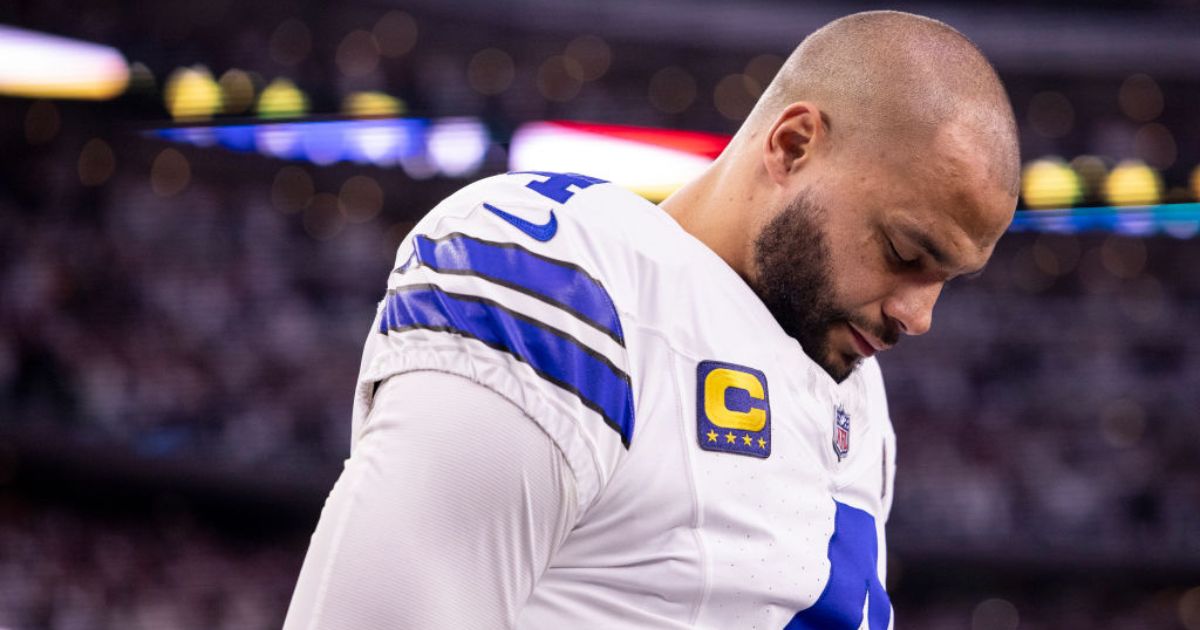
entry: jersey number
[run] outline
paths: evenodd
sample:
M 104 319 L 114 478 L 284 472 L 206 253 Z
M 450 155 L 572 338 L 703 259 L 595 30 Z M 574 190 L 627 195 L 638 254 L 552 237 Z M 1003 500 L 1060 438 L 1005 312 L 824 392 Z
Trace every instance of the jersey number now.
M 784 630 L 857 630 L 862 624 L 864 608 L 867 608 L 868 628 L 872 630 L 887 630 L 891 614 L 890 600 L 879 579 L 877 570 L 878 548 L 874 518 L 867 512 L 836 502 L 835 529 L 829 545 L 830 579 L 815 605 L 796 614 L 786 626 Z
M 526 184 L 528 188 L 561 204 L 565 203 L 576 193 L 569 188 L 571 187 L 582 190 L 596 184 L 608 183 L 606 180 L 573 173 L 558 173 L 539 171 L 517 171 L 509 174 L 532 174 L 547 177 L 544 181 L 534 180 Z

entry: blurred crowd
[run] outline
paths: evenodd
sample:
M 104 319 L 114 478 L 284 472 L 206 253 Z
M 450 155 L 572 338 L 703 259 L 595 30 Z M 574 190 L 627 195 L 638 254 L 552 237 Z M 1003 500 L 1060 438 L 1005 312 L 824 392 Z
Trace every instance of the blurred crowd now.
M 403 193 L 372 220 L 323 231 L 277 202 L 278 163 L 220 177 L 194 176 L 182 191 L 165 198 L 137 168 L 120 169 L 101 189 L 82 189 L 62 159 L 48 154 L 35 168 L 36 177 L 60 184 L 38 201 L 0 197 L 0 431 L 48 430 L 56 442 L 106 444 L 132 459 L 200 458 L 212 467 L 253 473 L 279 467 L 334 469 L 347 452 L 349 406 L 361 347 L 389 271 L 397 238 L 425 209 Z M 899 443 L 897 489 L 888 542 L 900 557 L 967 557 L 1024 560 L 1039 566 L 1108 564 L 1177 569 L 1200 564 L 1200 430 L 1195 403 L 1200 386 L 1200 346 L 1188 328 L 1200 314 L 1200 250 L 1195 241 L 1159 236 L 1013 234 L 1006 237 L 983 276 L 950 285 L 935 312 L 934 333 L 904 342 L 882 359 Z M 303 554 L 303 545 L 257 547 L 249 555 L 223 548 L 200 530 L 145 541 L 144 526 L 100 526 L 52 511 L 0 519 L 0 623 L 19 628 L 130 627 L 269 627 L 277 625 Z M 1027 627 L 1135 627 L 1150 614 L 1166 615 L 1152 593 L 1115 612 L 1097 604 L 1094 591 L 1030 609 L 1029 595 L 1013 597 Z M 922 628 L 957 627 L 983 613 L 982 628 L 1009 626 L 987 624 L 977 593 L 956 602 L 918 602 L 904 609 Z M 197 151 L 192 161 L 219 155 Z
M 7 424 L 50 423 L 71 431 L 72 439 L 117 440 L 150 457 L 219 452 L 223 463 L 267 464 L 278 458 L 327 461 L 341 457 L 349 442 L 345 423 L 359 356 L 388 269 L 378 225 L 347 226 L 335 241 L 321 242 L 307 236 L 299 222 L 272 209 L 268 191 L 192 182 L 187 191 L 166 202 L 155 196 L 146 177 L 118 176 L 114 183 L 76 207 L 22 209 L 0 198 L 0 401 Z
M 290 535 L 282 540 L 254 540 L 215 534 L 183 513 L 163 509 L 135 519 L 106 517 L 66 509 L 37 507 L 8 501 L 0 511 L 0 627 L 15 630 L 263 630 L 281 627 L 305 550 L 305 540 Z M 1098 586 L 1094 580 L 1052 585 L 1011 581 L 968 588 L 944 586 L 952 579 L 941 574 L 937 595 L 907 585 L 910 575 L 903 573 L 890 580 L 897 627 L 930 630 L 1052 630 L 1086 628 L 1093 630 L 1192 630 L 1200 626 L 1200 588 L 1131 587 L 1121 583 Z
M 926 338 L 905 340 L 890 356 L 882 357 L 899 444 L 897 497 L 889 529 L 893 540 L 926 547 L 962 546 L 1001 553 L 1077 560 L 1100 557 L 1164 564 L 1200 561 L 1200 425 L 1195 393 L 1200 390 L 1200 344 L 1188 329 L 1200 319 L 1200 282 L 1189 272 L 1200 264 L 1197 242 L 1160 236 L 1013 234 L 1005 238 L 983 277 L 949 286 L 937 307 L 933 332 Z
M 498 29 L 487 20 L 383 11 L 375 4 L 337 5 L 111 2 L 80 9 L 70 28 L 53 29 L 76 10 L 57 0 L 0 8 L 15 22 L 115 44 L 143 69 L 125 99 L 111 107 L 48 107 L 0 101 L 0 145 L 19 148 L 0 158 L 0 436 L 33 436 L 48 443 L 104 449 L 117 461 L 198 461 L 248 482 L 262 472 L 309 470 L 335 473 L 348 451 L 350 403 L 359 357 L 400 236 L 432 204 L 432 192 L 466 182 L 413 181 L 397 169 L 366 169 L 387 191 L 376 215 L 351 217 L 332 193 L 358 169 L 347 165 L 320 168 L 149 141 L 111 121 L 163 121 L 162 84 L 174 69 L 204 62 L 216 76 L 244 68 L 258 91 L 277 76 L 292 79 L 311 98 L 312 114 L 336 114 L 348 94 L 375 89 L 398 96 L 413 114 L 482 116 L 499 144 L 517 122 L 553 117 L 731 132 L 783 59 L 775 51 L 735 56 L 701 41 L 669 44 L 557 32 Z M 1200 341 L 1191 332 L 1200 314 L 1200 241 L 1159 236 L 1020 234 L 1006 235 L 984 275 L 949 285 L 935 311 L 933 332 L 881 356 L 898 443 L 896 498 L 888 529 L 898 626 L 928 629 L 1199 628 L 1200 554 Z M 141 513 L 111 517 L 6 499 L 10 446 L 0 439 L 0 628 L 278 628 L 305 549 L 302 539 L 251 542 L 180 518 Z M 1147 82 L 1147 75 L 1067 79 L 1038 73 L 1007 77 L 1027 154 L 1144 159 L 1167 175 L 1168 199 L 1194 198 L 1185 181 L 1198 161 L 1192 83 Z M 1044 576 L 1063 566 L 1185 576 L 1183 587 L 1083 585 L 1073 589 Z M 916 587 L 941 560 L 1042 579 L 1042 586 L 950 589 L 954 576 Z M 188 177 L 165 188 L 151 165 L 169 149 Z M 106 141 L 99 153 L 85 149 L 91 137 Z
M 280 628 L 302 559 L 303 546 L 295 541 L 232 541 L 221 538 L 179 516 L 132 521 L 88 517 L 62 509 L 34 509 L 28 505 L 6 503 L 0 513 L 0 628 L 39 630 L 179 630 L 183 629 L 240 630 Z
M 345 226 L 336 236 L 320 241 L 304 230 L 300 216 L 281 213 L 271 204 L 270 185 L 247 176 L 218 186 L 199 179 L 165 203 L 144 178 L 119 174 L 113 183 L 73 206 L 29 210 L 6 205 L 0 218 L 0 406 L 7 410 L 0 428 L 47 426 L 61 429 L 65 438 L 120 444 L 141 457 L 214 456 L 219 466 L 259 468 L 283 463 L 334 466 L 347 453 L 350 398 L 361 347 L 392 261 L 386 218 Z M 1017 547 L 1024 550 L 1103 550 L 1120 555 L 1200 560 L 1200 430 L 1194 400 L 1200 385 L 1200 348 L 1188 325 L 1200 320 L 1200 281 L 1185 272 L 1200 265 L 1196 242 L 1169 238 L 1013 234 L 1004 240 L 984 276 L 949 287 L 936 312 L 934 333 L 907 341 L 882 359 L 899 439 L 899 472 L 892 538 L 898 543 Z M 416 218 L 423 208 L 389 209 L 390 220 Z

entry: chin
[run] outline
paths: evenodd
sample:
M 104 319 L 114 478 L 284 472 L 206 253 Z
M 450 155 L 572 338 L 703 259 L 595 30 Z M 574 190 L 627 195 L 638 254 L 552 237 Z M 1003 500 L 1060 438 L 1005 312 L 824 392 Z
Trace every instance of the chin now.
M 860 366 L 863 361 L 862 356 L 839 353 L 835 351 L 831 351 L 830 356 L 824 361 L 820 362 L 821 367 L 829 374 L 834 381 L 840 384 L 852 375 L 855 370 Z

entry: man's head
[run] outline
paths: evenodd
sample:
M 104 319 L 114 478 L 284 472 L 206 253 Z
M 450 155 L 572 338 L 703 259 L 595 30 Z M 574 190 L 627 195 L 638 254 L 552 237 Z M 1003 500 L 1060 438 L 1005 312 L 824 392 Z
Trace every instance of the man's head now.
M 901 12 L 869 12 L 844 17 L 814 32 L 789 57 L 709 176 L 715 181 L 693 203 L 725 203 L 725 214 L 739 214 L 739 224 L 691 217 L 702 241 L 706 230 L 713 235 L 709 244 L 743 275 L 786 330 L 835 380 L 845 379 L 863 357 L 894 344 L 901 334 L 919 335 L 930 329 L 933 306 L 946 280 L 983 268 L 1012 217 L 1018 189 L 1019 163 L 1015 125 L 1008 98 L 995 72 L 971 41 L 941 22 Z M 676 213 L 687 228 L 687 208 Z

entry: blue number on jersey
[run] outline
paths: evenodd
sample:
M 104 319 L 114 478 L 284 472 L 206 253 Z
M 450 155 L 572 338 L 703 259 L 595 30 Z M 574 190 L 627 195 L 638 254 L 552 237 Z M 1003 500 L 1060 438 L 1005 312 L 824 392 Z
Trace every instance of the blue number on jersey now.
M 878 548 L 874 518 L 867 512 L 836 502 L 835 529 L 829 544 L 830 578 L 822 594 L 813 606 L 797 613 L 783 630 L 858 630 L 862 621 L 864 602 L 868 607 L 868 627 L 872 630 L 887 630 L 891 613 L 890 601 L 879 579 L 877 570 Z
M 587 176 L 574 173 L 557 173 L 538 171 L 520 171 L 509 174 L 532 174 L 547 177 L 545 181 L 534 180 L 528 183 L 527 187 L 559 203 L 565 203 L 576 193 L 567 188 L 571 185 L 581 190 L 596 184 L 607 183 L 607 180 Z

